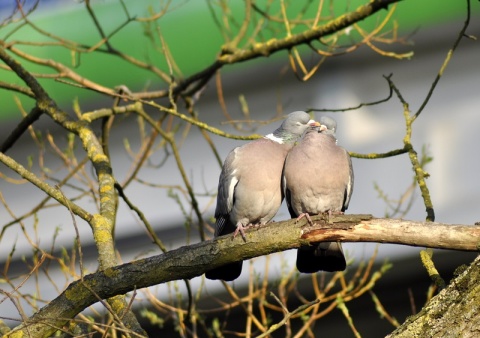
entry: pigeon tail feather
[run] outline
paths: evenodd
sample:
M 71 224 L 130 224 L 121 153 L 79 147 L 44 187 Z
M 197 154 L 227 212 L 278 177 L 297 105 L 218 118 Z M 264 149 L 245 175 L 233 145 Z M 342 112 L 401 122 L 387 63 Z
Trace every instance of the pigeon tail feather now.
M 206 272 L 205 275 L 207 279 L 213 280 L 217 280 L 232 281 L 239 277 L 242 271 L 243 260 L 238 262 L 230 263 Z
M 320 271 L 325 271 L 329 272 L 342 271 L 346 270 L 346 262 L 341 245 L 336 242 L 323 242 L 316 246 L 306 247 L 298 249 L 296 265 L 298 270 L 303 273 L 314 273 Z

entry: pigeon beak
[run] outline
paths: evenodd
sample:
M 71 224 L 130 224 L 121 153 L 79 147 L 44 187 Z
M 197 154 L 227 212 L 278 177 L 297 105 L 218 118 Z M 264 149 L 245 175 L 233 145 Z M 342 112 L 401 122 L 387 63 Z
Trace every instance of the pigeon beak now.
M 319 130 L 320 132 L 328 130 L 328 129 L 325 125 L 321 125 L 320 123 L 320 129 Z
M 310 120 L 308 124 L 311 127 L 319 127 L 322 125 L 318 122 L 313 120 Z

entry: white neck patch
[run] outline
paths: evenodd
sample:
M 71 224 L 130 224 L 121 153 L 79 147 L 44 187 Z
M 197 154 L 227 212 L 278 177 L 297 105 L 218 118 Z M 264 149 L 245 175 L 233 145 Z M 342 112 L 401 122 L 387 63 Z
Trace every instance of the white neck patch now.
M 277 143 L 282 144 L 284 143 L 283 139 L 275 136 L 271 133 L 272 134 L 269 134 L 265 136 L 264 137 L 264 138 L 269 139 Z

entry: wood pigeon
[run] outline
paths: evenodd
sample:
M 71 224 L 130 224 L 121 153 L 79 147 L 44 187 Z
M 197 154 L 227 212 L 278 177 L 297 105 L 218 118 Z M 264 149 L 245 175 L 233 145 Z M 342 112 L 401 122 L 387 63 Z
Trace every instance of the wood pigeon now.
M 321 127 L 309 127 L 299 144 L 290 151 L 285 161 L 283 177 L 283 187 L 287 204 L 291 217 L 300 218 L 304 216 L 311 222 L 309 215 L 315 215 L 326 212 L 330 214 L 342 213 L 347 209 L 353 189 L 354 177 L 351 159 L 347 151 L 341 147 L 337 145 L 336 134 L 336 121 L 329 117 L 323 117 L 319 120 Z M 313 273 L 321 270 L 330 272 L 346 270 L 346 262 L 341 245 L 337 242 L 325 242 L 315 245 L 298 249 L 296 265 L 299 271 L 305 273 Z
M 270 134 L 232 150 L 226 158 L 219 178 L 217 201 L 215 213 L 216 221 L 214 237 L 234 233 L 234 238 L 239 231 L 245 241 L 244 228 L 253 225 L 263 225 L 272 219 L 279 209 L 283 199 L 282 183 L 282 171 L 287 154 L 308 127 L 321 124 L 312 120 L 306 112 L 298 111 L 289 114 L 280 127 Z M 205 274 L 208 279 L 218 279 L 229 281 L 236 279 L 241 273 L 243 261 L 238 261 L 209 271 Z

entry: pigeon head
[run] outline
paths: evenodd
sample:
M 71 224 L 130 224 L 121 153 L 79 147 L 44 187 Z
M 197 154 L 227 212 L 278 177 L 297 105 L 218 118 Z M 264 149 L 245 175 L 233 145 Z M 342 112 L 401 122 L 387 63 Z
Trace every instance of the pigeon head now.
M 289 114 L 280 127 L 273 132 L 273 136 L 281 140 L 286 143 L 291 143 L 296 141 L 305 131 L 308 127 L 315 126 L 320 126 L 320 123 L 310 119 L 310 115 L 305 112 L 301 111 L 297 111 Z
M 332 118 L 327 116 L 322 116 L 319 120 L 320 125 L 319 132 L 320 132 L 327 135 L 331 135 L 336 138 L 336 131 L 337 125 L 336 120 Z

